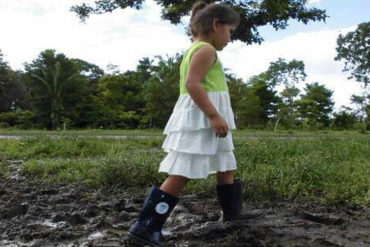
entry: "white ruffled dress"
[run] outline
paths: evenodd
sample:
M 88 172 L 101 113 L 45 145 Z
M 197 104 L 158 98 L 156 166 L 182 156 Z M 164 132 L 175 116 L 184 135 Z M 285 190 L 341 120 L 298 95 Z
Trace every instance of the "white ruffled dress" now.
M 232 170 L 236 170 L 236 164 L 235 157 L 233 152 L 234 148 L 231 130 L 235 128 L 234 116 L 230 101 L 230 96 L 228 91 L 220 91 L 216 92 L 207 92 L 209 99 L 228 125 L 229 131 L 225 138 L 216 137 L 216 133 L 212 130 L 209 119 L 195 103 L 189 94 L 181 95 L 178 100 L 163 133 L 167 135 L 162 146 L 167 155 L 160 164 L 159 172 L 164 172 L 170 175 L 180 175 L 192 179 L 205 178 L 210 174 Z

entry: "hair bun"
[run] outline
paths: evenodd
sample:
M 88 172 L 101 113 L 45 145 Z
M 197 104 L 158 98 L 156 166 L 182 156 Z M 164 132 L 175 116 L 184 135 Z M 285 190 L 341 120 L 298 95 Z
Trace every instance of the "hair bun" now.
M 194 17 L 198 12 L 202 10 L 208 5 L 207 3 L 203 1 L 198 1 L 200 2 L 196 2 L 193 6 L 192 9 L 192 13 L 191 17 Z

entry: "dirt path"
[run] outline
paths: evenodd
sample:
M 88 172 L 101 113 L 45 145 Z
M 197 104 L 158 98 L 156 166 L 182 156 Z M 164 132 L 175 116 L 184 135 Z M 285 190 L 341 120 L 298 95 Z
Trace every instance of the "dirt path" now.
M 134 221 L 143 202 L 145 191 L 135 193 L 120 189 L 99 191 L 76 185 L 42 185 L 33 183 L 17 172 L 22 164 L 21 160 L 8 162 L 12 170 L 12 178 L 7 181 L 0 181 L 0 246 L 123 246 L 121 240 L 125 232 Z M 165 226 L 165 236 L 169 246 L 291 246 L 370 246 L 370 207 L 343 208 L 329 207 L 313 203 L 297 204 L 286 202 L 282 202 L 275 205 L 247 205 L 249 209 L 260 208 L 265 212 L 265 217 L 257 220 L 235 223 L 221 223 L 220 210 L 214 195 L 200 195 L 183 195 L 180 203 L 175 209 Z

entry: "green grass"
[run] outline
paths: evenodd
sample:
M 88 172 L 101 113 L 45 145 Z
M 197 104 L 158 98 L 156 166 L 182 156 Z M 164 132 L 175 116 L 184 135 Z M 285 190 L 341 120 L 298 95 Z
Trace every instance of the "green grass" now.
M 56 131 L 58 130 L 25 130 L 13 128 L 6 129 L 0 129 L 0 135 L 30 136 L 50 135 L 73 136 L 79 135 L 84 136 L 97 136 L 95 135 L 103 136 L 107 136 L 114 135 L 118 136 L 122 135 L 135 136 L 161 136 L 163 131 L 164 130 L 158 129 L 134 130 L 111 130 L 95 129 L 73 130 L 62 131 L 62 130 Z
M 370 205 L 370 136 L 351 132 L 318 134 L 312 132 L 311 136 L 299 135 L 294 138 L 279 139 L 274 135 L 264 134 L 255 139 L 244 139 L 245 132 L 234 132 L 235 155 L 239 166 L 236 175 L 245 182 L 245 199 L 253 201 L 310 200 L 321 201 L 325 203 L 346 205 L 353 204 Z M 67 183 L 83 183 L 89 186 L 98 187 L 105 187 L 144 188 L 153 184 L 160 184 L 166 176 L 157 172 L 159 164 L 166 154 L 159 149 L 162 143 L 162 139 L 109 139 L 86 138 L 71 136 L 57 138 L 37 137 L 18 140 L 0 140 L 0 178 L 6 176 L 5 160 L 21 159 L 25 161 L 23 172 L 40 181 L 48 183 L 58 182 Z M 186 186 L 186 193 L 203 192 L 208 193 L 214 190 L 214 175 L 205 180 L 194 180 Z
M 20 140 L 4 139 L 0 140 L 0 156 L 7 157 L 7 159 L 22 159 L 27 160 L 32 159 L 55 158 L 74 158 L 85 157 L 96 158 L 102 156 L 106 157 L 128 151 L 132 150 L 153 148 L 161 145 L 162 141 L 161 139 L 137 139 L 133 138 L 123 139 L 115 139 L 107 138 L 103 139 L 91 138 L 82 138 L 73 136 L 69 137 L 63 137 L 55 139 L 41 136 L 40 137 L 30 138 L 23 138 Z
M 23 130 L 15 128 L 1 129 L 0 127 L 0 135 L 25 136 L 43 136 L 47 135 L 70 136 L 84 136 L 88 137 L 101 136 L 130 136 L 134 137 L 141 136 L 155 136 L 162 137 L 163 129 L 155 129 L 133 130 L 113 130 L 95 129 L 73 130 L 62 131 L 50 130 Z M 234 135 L 238 137 L 308 137 L 326 136 L 347 137 L 362 137 L 367 136 L 369 139 L 369 131 L 364 134 L 357 130 L 335 131 L 337 130 L 319 130 L 313 131 L 305 130 L 307 131 L 299 130 L 279 130 L 275 132 L 271 131 L 252 129 L 238 129 L 233 131 Z

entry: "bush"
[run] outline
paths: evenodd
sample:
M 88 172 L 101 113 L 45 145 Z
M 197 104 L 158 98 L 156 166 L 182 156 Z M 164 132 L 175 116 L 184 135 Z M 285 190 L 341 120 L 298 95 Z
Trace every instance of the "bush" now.
M 36 116 L 33 112 L 26 110 L 24 111 L 20 110 L 16 110 L 16 111 L 0 113 L 0 123 L 1 123 L 0 127 L 18 127 L 24 129 L 28 129 L 36 127 Z
M 0 122 L 0 128 L 8 128 L 11 126 L 6 122 Z

